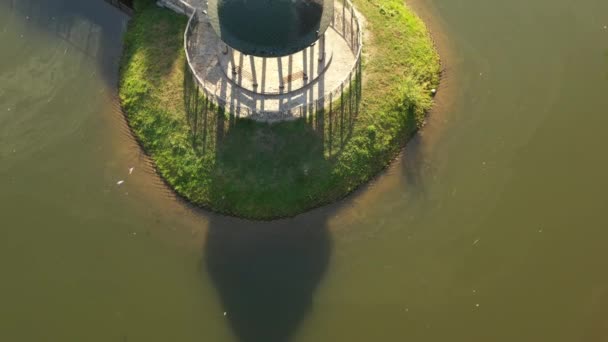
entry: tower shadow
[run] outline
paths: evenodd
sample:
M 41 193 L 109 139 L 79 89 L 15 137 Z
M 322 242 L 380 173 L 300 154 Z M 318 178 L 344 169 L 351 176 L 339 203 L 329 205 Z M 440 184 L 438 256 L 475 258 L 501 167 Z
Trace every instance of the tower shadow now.
M 328 210 L 318 210 L 302 218 L 265 222 L 255 222 L 220 216 L 212 214 L 205 244 L 202 271 L 208 274 L 219 296 L 230 327 L 240 342 L 285 342 L 291 338 L 312 308 L 314 294 L 327 269 L 331 252 L 331 240 L 326 225 Z M 259 207 L 261 199 L 247 193 L 254 186 L 258 194 L 269 191 L 281 198 L 281 203 L 268 203 L 268 206 L 293 205 L 291 201 L 299 196 L 299 191 L 305 191 L 306 172 L 315 173 L 316 169 L 305 170 L 307 165 L 326 165 L 322 143 L 318 134 L 304 119 L 273 125 L 235 117 L 201 96 L 196 84 L 190 76 L 184 79 L 184 102 L 192 133 L 193 145 L 203 160 L 214 160 L 213 179 L 210 189 L 214 204 L 226 205 L 227 211 L 237 204 L 240 208 Z
M 306 107 L 305 116 L 297 120 L 270 124 L 237 117 L 212 104 L 199 93 L 200 87 L 193 80 L 189 68 L 185 65 L 184 102 L 192 134 L 193 146 L 204 161 L 214 161 L 209 187 L 210 197 L 217 208 L 228 213 L 234 208 L 249 214 L 297 206 L 316 184 L 314 177 L 326 175 L 331 171 L 333 160 L 351 136 L 360 98 L 360 69 L 355 75 L 348 88 L 332 99 L 336 102 L 327 106 L 321 100 L 316 106 Z M 315 293 L 327 270 L 331 254 L 332 244 L 327 225 L 328 219 L 340 204 L 336 204 L 294 218 L 269 222 L 249 221 L 212 214 L 204 247 L 202 271 L 208 275 L 218 293 L 228 324 L 240 342 L 285 342 L 290 340 L 313 307 Z
M 253 222 L 223 217 L 219 217 L 211 221 L 205 245 L 203 266 L 217 290 L 229 324 L 240 342 L 286 342 L 292 337 L 305 317 L 312 310 L 314 293 L 325 273 L 330 259 L 331 241 L 326 225 L 326 217 L 321 213 L 316 212 L 305 220 L 286 220 L 271 222 Z

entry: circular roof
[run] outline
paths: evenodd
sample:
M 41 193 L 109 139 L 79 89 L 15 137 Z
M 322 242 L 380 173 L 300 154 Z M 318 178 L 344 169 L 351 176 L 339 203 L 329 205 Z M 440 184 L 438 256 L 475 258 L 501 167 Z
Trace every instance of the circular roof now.
M 237 50 L 250 55 L 265 57 L 288 55 L 302 50 L 315 42 L 330 24 L 333 14 L 333 0 L 208 0 L 208 12 L 212 27 L 224 42 Z

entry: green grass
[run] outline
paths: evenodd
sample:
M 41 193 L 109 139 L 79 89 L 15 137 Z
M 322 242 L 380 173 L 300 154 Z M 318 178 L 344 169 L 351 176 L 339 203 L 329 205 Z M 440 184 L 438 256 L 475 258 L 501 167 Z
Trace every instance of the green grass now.
M 369 35 L 365 41 L 362 94 L 360 109 L 355 117 L 331 116 L 319 112 L 306 120 L 269 124 L 230 117 L 214 106 L 203 106 L 204 100 L 196 92 L 186 73 L 182 37 L 188 18 L 154 6 L 151 0 L 136 0 L 136 11 L 125 37 L 125 48 L 121 68 L 120 95 L 123 107 L 132 129 L 144 149 L 155 162 L 159 173 L 180 195 L 197 205 L 227 214 L 256 219 L 268 219 L 294 215 L 341 198 L 369 180 L 389 164 L 406 142 L 421 125 L 425 114 L 433 105 L 430 89 L 438 87 L 440 73 L 440 61 L 424 24 L 399 0 L 355 0 L 355 6 L 366 18 Z

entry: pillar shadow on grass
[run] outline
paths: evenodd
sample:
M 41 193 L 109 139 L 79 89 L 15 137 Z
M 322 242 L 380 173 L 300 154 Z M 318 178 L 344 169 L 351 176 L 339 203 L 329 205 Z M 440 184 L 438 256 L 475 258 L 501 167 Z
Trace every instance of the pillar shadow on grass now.
M 192 146 L 206 163 L 213 163 L 208 191 L 215 208 L 226 213 L 238 212 L 249 217 L 267 217 L 282 213 L 288 214 L 296 209 L 306 210 L 315 196 L 328 187 L 325 182 L 329 182 L 334 160 L 339 154 L 351 135 L 354 119 L 354 110 L 350 116 L 347 110 L 334 112 L 331 116 L 327 111 L 315 110 L 308 118 L 270 124 L 236 117 L 226 112 L 197 93 L 197 84 L 187 76 L 184 82 L 184 100 L 191 131 Z
M 321 152 L 321 156 L 326 159 L 331 160 L 337 157 L 351 137 L 359 110 L 362 91 L 361 83 L 361 62 L 357 65 L 351 81 L 340 91 L 312 104 L 302 107 L 301 112 L 302 118 L 291 121 L 272 124 L 263 123 L 237 117 L 216 105 L 200 94 L 200 87 L 193 77 L 190 69 L 185 62 L 184 67 L 184 102 L 192 135 L 192 145 L 199 153 L 204 155 L 210 151 L 220 152 L 217 148 L 222 147 L 216 143 L 222 140 L 225 135 L 238 124 L 243 123 L 248 129 L 256 131 L 261 135 L 269 137 L 271 141 L 263 141 L 262 146 L 274 140 L 279 144 L 288 144 L 292 148 L 297 144 L 301 145 L 307 143 L 307 149 L 315 153 Z M 293 135 L 281 137 L 281 133 L 286 131 Z M 226 100 L 230 103 L 235 102 L 231 99 Z

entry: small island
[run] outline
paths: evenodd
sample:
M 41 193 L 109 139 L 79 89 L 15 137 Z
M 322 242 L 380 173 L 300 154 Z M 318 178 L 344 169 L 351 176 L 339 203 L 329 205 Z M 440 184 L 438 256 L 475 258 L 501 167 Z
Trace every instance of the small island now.
M 154 162 L 161 177 L 181 196 L 195 205 L 232 216 L 265 220 L 292 216 L 342 198 L 372 178 L 387 166 L 408 140 L 422 125 L 439 82 L 441 67 L 439 57 L 424 23 L 400 0 L 355 0 L 354 5 L 346 0 L 278 0 L 272 11 L 252 0 L 165 0 L 160 2 L 174 11 L 159 7 L 153 0 L 134 0 L 134 16 L 127 31 L 120 72 L 120 98 L 124 113 L 137 140 Z M 280 20 L 268 21 L 280 13 Z

